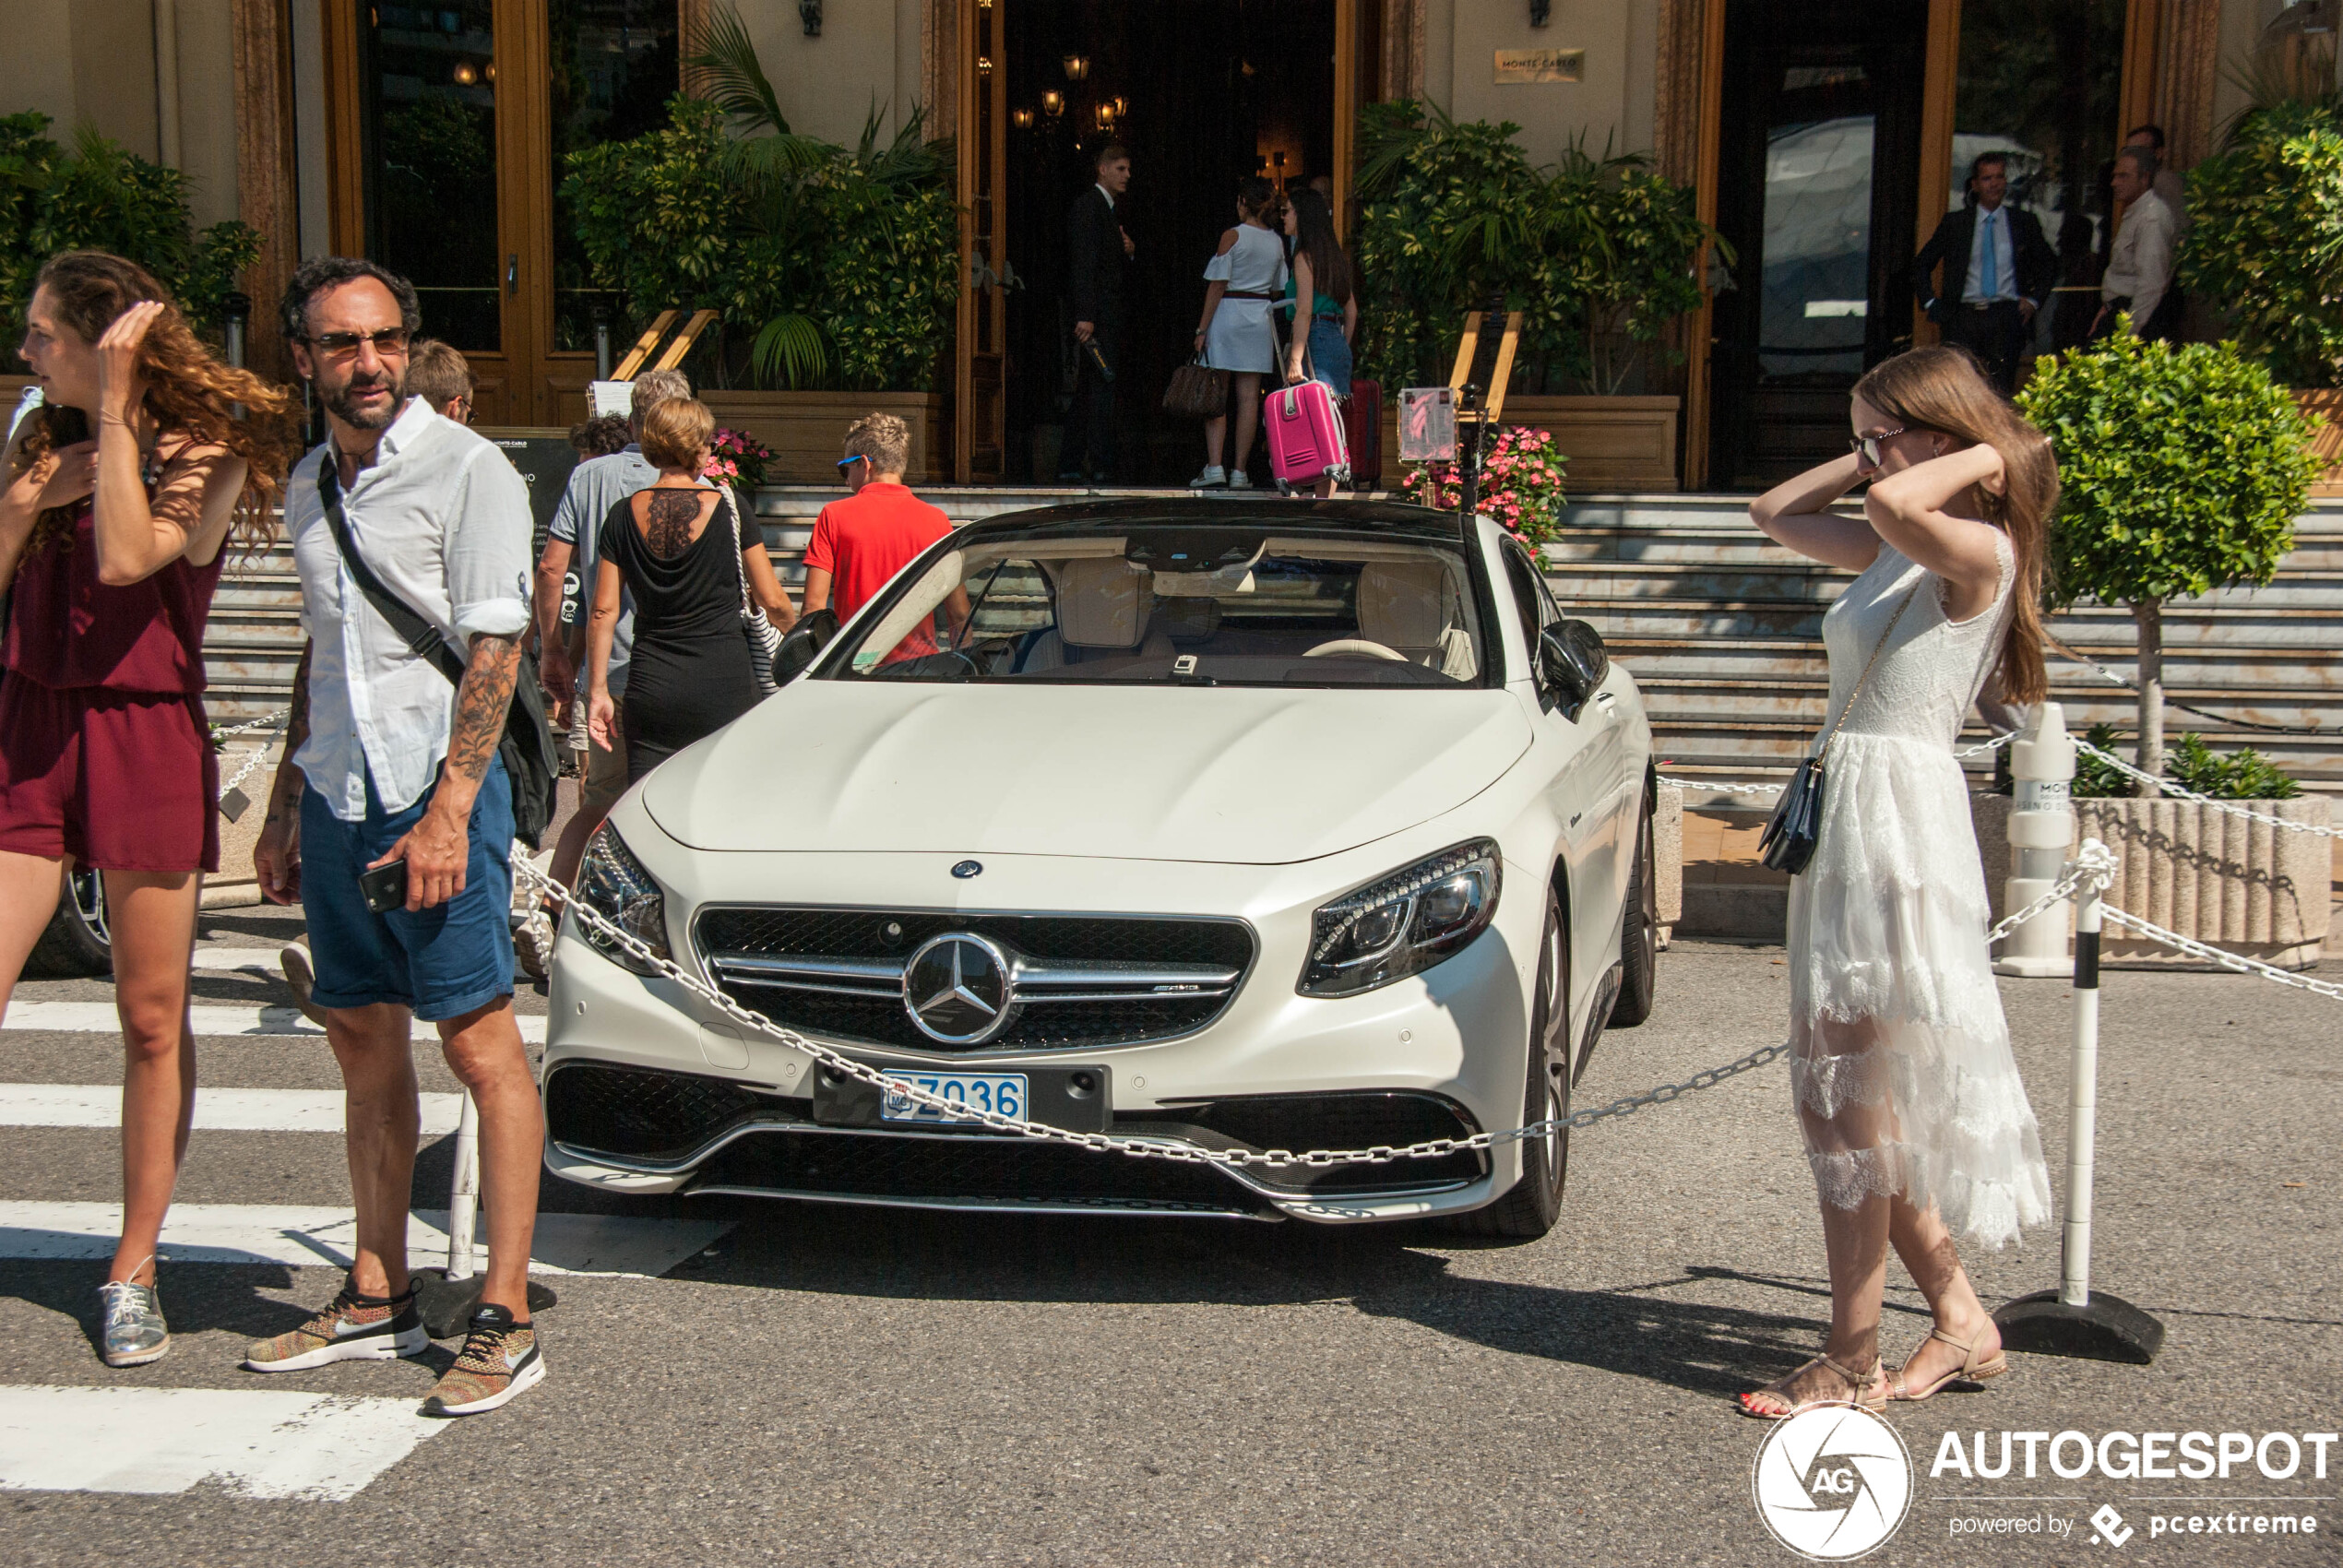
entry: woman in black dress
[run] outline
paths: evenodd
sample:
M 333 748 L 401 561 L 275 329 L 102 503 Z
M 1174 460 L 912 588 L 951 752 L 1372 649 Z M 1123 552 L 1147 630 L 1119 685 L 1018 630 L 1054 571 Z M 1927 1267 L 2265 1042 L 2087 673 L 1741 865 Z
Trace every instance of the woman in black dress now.
M 608 746 L 614 706 L 607 688 L 609 659 L 624 588 L 635 605 L 635 636 L 624 722 L 630 787 L 678 751 L 730 723 L 755 705 L 760 695 L 743 624 L 743 587 L 780 631 L 795 622 L 795 610 L 775 575 L 755 524 L 740 525 L 724 492 L 702 478 L 715 425 L 711 412 L 696 398 L 655 404 L 646 414 L 639 438 L 644 457 L 660 470 L 654 484 L 614 506 L 601 527 L 598 573 L 589 626 L 589 724 L 595 742 Z

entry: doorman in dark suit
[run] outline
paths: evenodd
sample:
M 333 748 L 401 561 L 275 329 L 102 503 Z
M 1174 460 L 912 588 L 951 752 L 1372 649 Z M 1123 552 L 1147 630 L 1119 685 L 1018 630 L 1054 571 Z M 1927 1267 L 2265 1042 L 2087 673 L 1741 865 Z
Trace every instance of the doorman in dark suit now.
M 1068 214 L 1067 226 L 1077 376 L 1059 464 L 1061 481 L 1079 481 L 1088 474 L 1100 481 L 1112 479 L 1116 380 L 1121 375 L 1125 321 L 1124 279 L 1136 247 L 1115 213 L 1132 174 L 1129 155 L 1123 146 L 1110 142 L 1097 153 L 1095 184 L 1076 197 Z
M 2056 282 L 2058 259 L 2034 215 L 2005 205 L 2007 157 L 1989 152 L 1975 159 L 1968 184 L 1971 203 L 1946 215 L 1914 260 L 1914 293 L 1930 319 L 1943 328 L 1945 340 L 1969 348 L 1984 364 L 1992 382 L 2005 394 L 2013 392 L 2019 356 L 2035 316 Z M 1942 288 L 1933 281 L 1941 262 Z

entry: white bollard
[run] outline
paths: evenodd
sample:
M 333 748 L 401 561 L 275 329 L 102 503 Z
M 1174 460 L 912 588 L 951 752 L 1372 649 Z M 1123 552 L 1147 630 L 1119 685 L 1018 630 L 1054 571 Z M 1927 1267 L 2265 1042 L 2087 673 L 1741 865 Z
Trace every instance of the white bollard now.
M 474 1273 L 474 1242 L 479 1197 L 478 1111 L 468 1089 L 463 1092 L 454 1150 L 454 1169 L 449 1212 L 446 1277 L 450 1281 L 470 1278 Z
M 2101 893 L 2094 884 L 2085 882 L 2075 911 L 2075 959 L 2073 966 L 2074 1028 L 2070 1069 L 2070 1116 L 2066 1204 L 2063 1228 L 2062 1271 L 2059 1300 L 2068 1307 L 2088 1306 L 2096 1130 L 2096 1068 L 2099 1016 L 2099 947 L 2101 930 Z
M 2015 795 L 2006 826 L 2012 872 L 2005 885 L 2005 909 L 2016 910 L 2046 894 L 2054 885 L 2073 841 L 2074 823 L 2070 796 L 2077 754 L 2059 703 L 2036 704 L 2029 725 L 2010 746 Z M 1997 974 L 2038 978 L 2068 978 L 2075 972 L 2067 941 L 2069 904 L 2061 901 L 2004 937 L 1994 969 Z

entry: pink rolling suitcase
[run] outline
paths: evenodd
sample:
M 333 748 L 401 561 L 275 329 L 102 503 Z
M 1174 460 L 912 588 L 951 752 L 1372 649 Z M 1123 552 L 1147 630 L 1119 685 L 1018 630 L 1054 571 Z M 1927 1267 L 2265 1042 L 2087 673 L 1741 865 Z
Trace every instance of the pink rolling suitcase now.
M 1347 482 L 1350 470 L 1343 420 L 1326 384 L 1314 380 L 1307 380 L 1270 392 L 1265 398 L 1263 418 L 1274 477 L 1282 485 L 1310 485 L 1327 476 Z

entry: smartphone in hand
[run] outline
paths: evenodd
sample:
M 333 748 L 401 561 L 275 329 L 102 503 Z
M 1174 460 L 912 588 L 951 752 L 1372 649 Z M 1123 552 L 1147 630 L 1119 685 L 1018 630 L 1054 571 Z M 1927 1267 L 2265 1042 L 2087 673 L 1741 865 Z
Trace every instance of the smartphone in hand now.
M 382 913 L 406 907 L 408 894 L 408 867 L 403 858 L 363 871 L 358 882 L 367 909 L 370 912 Z

